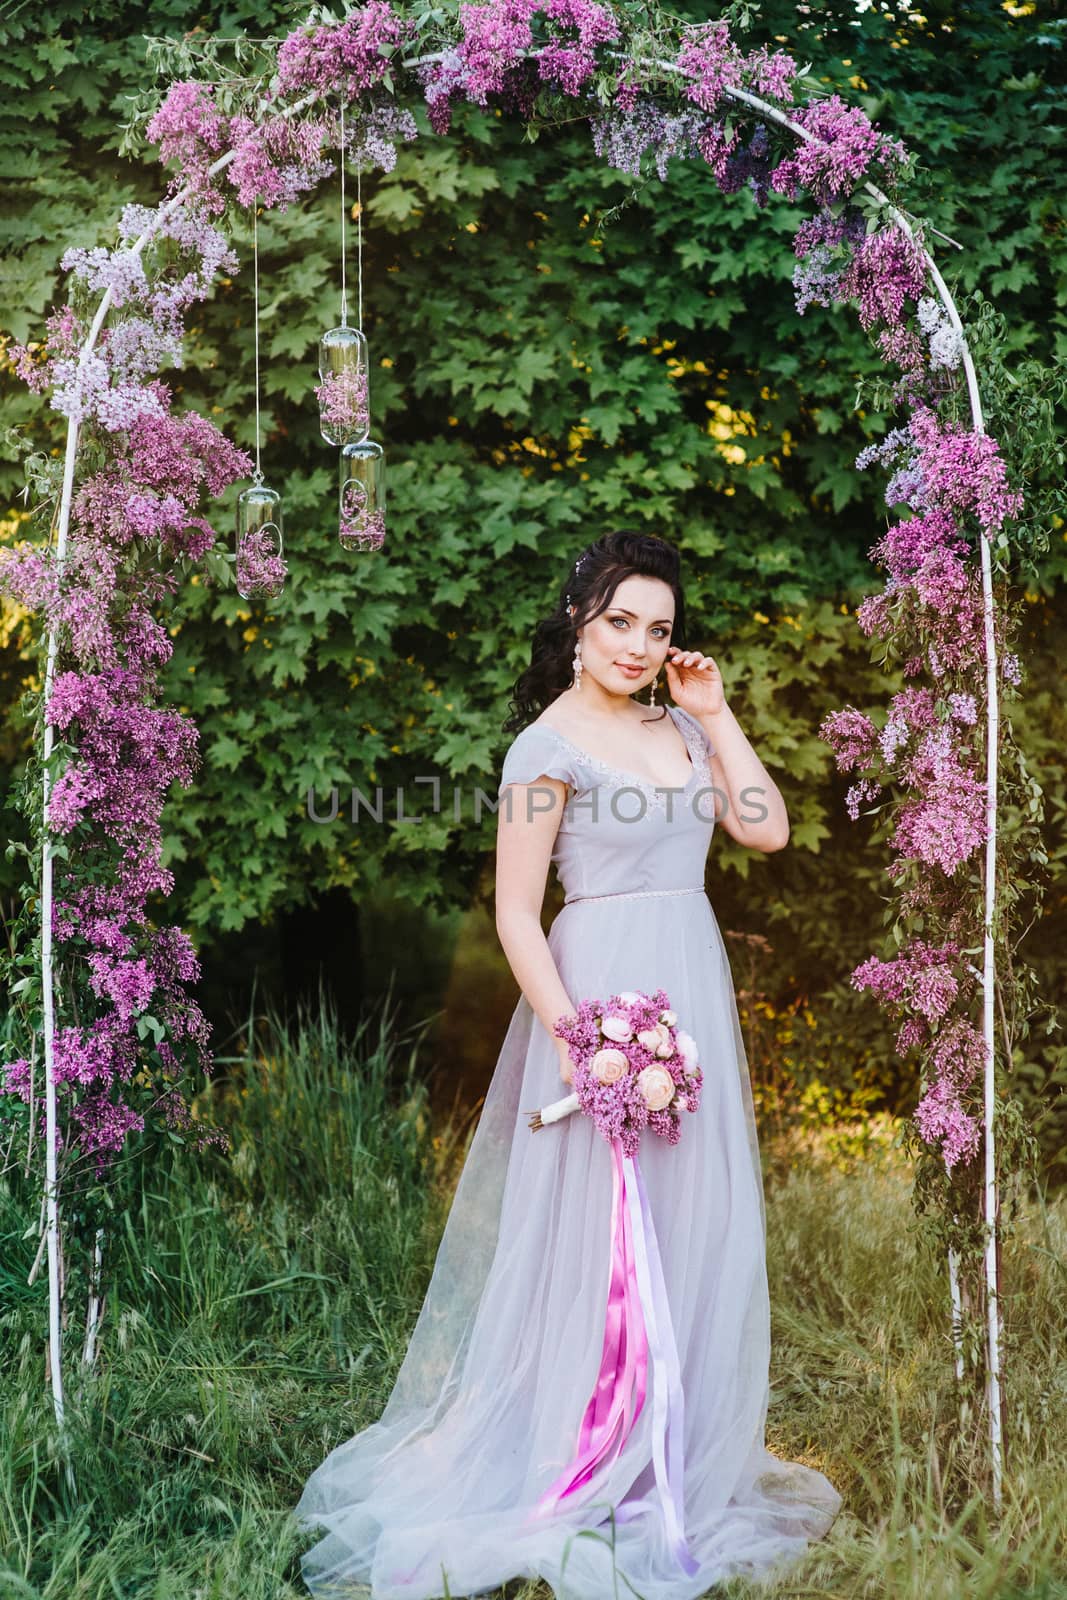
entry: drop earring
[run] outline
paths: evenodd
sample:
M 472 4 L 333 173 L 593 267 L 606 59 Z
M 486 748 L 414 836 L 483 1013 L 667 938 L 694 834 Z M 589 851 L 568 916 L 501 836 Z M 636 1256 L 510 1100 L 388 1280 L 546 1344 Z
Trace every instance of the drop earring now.
M 573 686 L 577 692 L 581 690 L 581 677 L 583 668 L 581 657 L 581 640 L 577 639 L 572 663 L 573 667 Z
M 655 677 L 651 683 L 650 692 L 649 705 L 654 707 L 657 703 L 655 697 L 658 678 L 658 674 L 656 679 Z

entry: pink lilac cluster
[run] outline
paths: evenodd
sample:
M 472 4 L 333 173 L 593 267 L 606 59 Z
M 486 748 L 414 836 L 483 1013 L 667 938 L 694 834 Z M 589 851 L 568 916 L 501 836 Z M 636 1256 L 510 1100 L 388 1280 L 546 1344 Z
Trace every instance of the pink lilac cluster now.
M 421 64 L 415 69 L 422 86 L 432 129 L 442 135 L 450 130 L 453 100 L 461 97 L 484 108 L 495 95 L 528 116 L 536 97 L 538 83 L 554 86 L 575 97 L 595 71 L 597 47 L 619 39 L 618 23 L 611 9 L 589 0 L 488 0 L 483 4 L 460 4 L 461 39 L 436 62 Z M 545 36 L 535 51 L 534 18 Z
M 278 551 L 277 536 L 268 525 L 247 531 L 241 538 L 236 552 L 235 579 L 238 592 L 243 598 L 259 592 L 270 598 L 275 598 L 282 593 L 288 569 L 285 559 Z
M 934 507 L 891 525 L 869 551 L 870 557 L 885 568 L 889 590 L 893 592 L 920 581 L 922 577 L 947 559 L 957 562 L 961 569 L 970 547 L 954 516 L 944 508 Z M 861 616 L 861 627 L 866 628 Z
M 868 763 L 877 741 L 877 730 L 867 714 L 850 705 L 842 709 L 825 714 L 818 731 L 820 739 L 829 744 L 834 753 L 838 771 L 843 771 Z
M 801 222 L 794 239 L 794 252 L 798 262 L 793 274 L 796 310 L 803 315 L 811 304 L 833 307 L 848 299 L 842 289 L 844 268 L 867 233 L 863 214 L 855 207 L 845 207 L 839 213 L 823 207 L 816 217 Z
M 793 242 L 798 261 L 793 278 L 797 310 L 803 314 L 811 303 L 830 307 L 856 299 L 862 326 L 869 331 L 878 323 L 886 324 L 882 334 L 891 336 L 891 342 L 882 352 L 910 371 L 923 372 L 922 347 L 902 322 L 906 307 L 922 298 L 926 279 L 926 260 L 921 246 L 894 223 L 868 234 L 862 213 L 850 206 L 838 213 L 825 208 L 817 217 L 801 224 Z
M 901 877 L 910 861 L 937 868 L 951 878 L 974 854 L 986 839 L 986 785 L 979 769 L 981 753 L 964 733 L 978 710 L 972 697 L 955 696 L 949 703 L 949 717 L 938 718 L 932 690 L 918 688 L 904 691 L 894 697 L 885 726 L 879 733 L 866 715 L 852 707 L 825 716 L 818 733 L 834 752 L 838 769 L 872 768 L 850 792 L 849 814 L 855 821 L 860 801 L 876 798 L 883 781 L 881 767 L 908 791 L 898 806 L 890 841 L 899 858 L 888 867 L 890 877 Z
M 866 236 L 853 251 L 840 279 L 840 291 L 844 299 L 857 299 L 860 321 L 865 330 L 870 330 L 879 321 L 891 328 L 899 326 L 907 304 L 918 300 L 924 289 L 926 277 L 926 260 L 921 246 L 896 224 L 890 224 Z
M 145 134 L 149 142 L 160 144 L 160 161 L 176 168 L 183 188 L 188 185 L 204 210 L 216 215 L 224 209 L 225 202 L 212 181 L 210 168 L 227 150 L 228 119 L 219 109 L 209 86 L 194 81 L 172 83 L 164 100 L 148 124 Z
M 79 1007 L 83 1021 L 57 1030 L 56 1073 L 68 1124 L 67 1147 L 92 1160 L 100 1172 L 121 1148 L 127 1134 L 143 1128 L 146 1113 L 164 1093 L 172 1108 L 178 1082 L 190 1066 L 202 1073 L 210 1071 L 209 1024 L 183 986 L 200 975 L 189 939 L 179 928 L 154 928 L 147 912 L 148 896 L 172 889 L 174 876 L 161 865 L 161 813 L 171 783 L 189 784 L 197 765 L 196 728 L 180 714 L 152 704 L 150 675 L 121 667 L 105 673 L 59 672 L 45 711 L 67 748 L 67 762 L 51 791 L 47 824 L 56 835 L 69 837 L 71 850 L 57 876 L 52 935 L 70 976 L 84 980 Z M 28 1102 L 35 1098 L 28 1062 L 23 1058 L 6 1068 L 3 1089 Z M 138 1032 L 137 1019 L 150 1011 L 160 1036 L 150 1057 Z
M 939 1147 L 947 1170 L 951 1171 L 957 1164 L 967 1163 L 977 1155 L 981 1140 L 980 1123 L 966 1109 L 961 1095 L 945 1080 L 936 1078 L 931 1087 L 925 1090 L 915 1108 L 914 1119 L 921 1136 L 931 1146 Z
M 358 368 L 346 368 L 336 373 L 331 373 L 316 386 L 315 392 L 319 403 L 321 420 L 333 433 L 346 435 L 343 439 L 333 441 L 347 443 L 364 436 L 369 426 L 367 372 L 362 362 Z
M 910 417 L 908 427 L 916 448 L 919 467 L 930 503 L 938 505 L 958 517 L 973 513 L 987 537 L 1000 529 L 1006 519 L 1018 517 L 1023 505 L 1023 494 L 1008 490 L 1005 464 L 996 440 L 987 434 L 944 423 L 930 407 L 918 406 Z
M 577 96 L 596 68 L 595 50 L 599 45 L 619 40 L 618 20 L 612 10 L 591 0 L 544 0 L 537 8 L 549 22 L 549 37 L 538 53 L 537 68 L 540 81 L 557 87 L 570 96 Z
M 149 897 L 171 893 L 174 875 L 162 866 L 162 811 L 172 783 L 190 784 L 197 764 L 195 725 L 158 702 L 158 670 L 172 655 L 170 635 L 154 613 L 179 587 L 174 562 L 201 557 L 216 539 L 199 506 L 251 470 L 251 461 L 201 415 L 175 415 L 171 390 L 156 374 L 162 360 L 179 361 L 184 314 L 236 260 L 219 231 L 185 206 L 156 212 L 130 205 L 123 211 L 116 250 L 75 249 L 64 260 L 81 293 L 109 294 L 116 316 L 91 357 L 80 359 L 87 324 L 72 305 L 51 316 L 44 351 L 22 357 L 27 378 L 74 418 L 96 422 L 97 469 L 82 479 L 75 494 L 65 561 L 58 567 L 51 550 L 9 548 L 0 559 L 0 588 L 37 612 L 58 641 L 59 665 L 43 715 L 58 734 L 60 769 L 51 786 L 46 827 L 67 841 L 67 853 L 57 857 L 52 931 L 61 973 L 56 1055 L 67 1155 L 90 1159 L 100 1172 L 153 1112 L 175 1127 L 188 1118 L 182 1088 L 190 1073 L 210 1070 L 209 1025 L 185 988 L 200 972 L 184 933 L 154 924 Z M 4 1069 L 4 1091 L 40 1106 L 40 1090 L 24 1058 Z M 73 997 L 77 1025 L 62 1015 L 68 993 Z M 145 1015 L 152 1017 L 152 1042 L 141 1037 Z M 197 136 L 200 143 L 216 143 L 206 123 Z M 188 104 L 204 112 L 203 97 L 192 95 Z
M 637 1154 L 642 1129 L 646 1127 L 675 1145 L 681 1137 L 680 1112 L 698 1110 L 703 1079 L 694 1040 L 678 1026 L 666 992 L 660 988 L 651 995 L 630 991 L 610 996 L 606 1005 L 592 998 L 581 1001 L 574 1016 L 559 1018 L 554 1032 L 567 1042 L 574 1067 L 572 1086 L 582 1112 L 591 1117 L 598 1131 L 608 1140 L 620 1139 L 625 1155 Z
M 909 504 L 915 514 L 891 525 L 869 553 L 887 571 L 885 590 L 866 599 L 857 610 L 857 621 L 865 634 L 899 639 L 907 630 L 920 646 L 904 660 L 904 673 L 913 675 L 925 666 L 935 679 L 969 676 L 984 670 L 986 649 L 983 595 L 963 523 L 970 517 L 987 537 L 1022 510 L 1022 495 L 1007 488 L 1005 464 L 996 441 L 987 435 L 944 424 L 933 407 L 922 403 L 915 405 L 906 427 L 893 429 L 885 439 L 861 452 L 856 462 L 861 468 L 875 461 L 895 469 L 885 498 Z M 943 729 L 936 750 L 913 774 L 924 786 L 903 817 L 896 836 L 901 849 L 914 848 L 917 860 L 939 860 L 950 874 L 984 840 L 983 786 L 971 769 L 975 753 Z M 1005 617 L 999 610 L 993 614 L 994 642 L 1005 680 Z M 966 715 L 952 714 L 952 721 L 967 728 L 978 721 L 979 703 L 968 695 Z
M 980 1152 L 981 1130 L 978 1118 L 968 1110 L 968 1102 L 973 1102 L 973 1086 L 985 1067 L 985 1042 L 981 1033 L 964 1018 L 956 1018 L 940 1028 L 927 1054 L 927 1079 L 914 1113 L 915 1121 L 921 1136 L 932 1145 L 939 1146 L 947 1169 L 971 1160 Z
M 122 848 L 140 854 L 149 833 L 157 828 L 165 794 L 174 780 L 188 787 L 196 770 L 196 726 L 179 713 L 145 702 L 145 675 L 122 668 L 100 673 L 62 672 L 55 678 L 47 707 L 47 719 L 60 733 L 76 732 L 76 751 L 50 792 L 49 819 L 53 832 L 69 833 L 85 821 Z
M 958 944 L 951 940 L 936 944 L 916 937 L 896 958 L 888 960 L 871 957 L 853 970 L 850 981 L 856 990 L 867 989 L 883 1003 L 916 1013 L 929 1024 L 935 1024 L 946 1015 L 959 996 L 961 985 L 955 970 L 961 954 Z
M 274 116 L 257 123 L 247 116 L 237 115 L 230 120 L 227 137 L 235 155 L 227 170 L 227 177 L 234 187 L 238 204 L 246 207 L 259 203 L 267 208 L 283 211 L 332 172 L 334 164 L 322 154 L 329 130 L 329 124 L 322 119 Z
M 343 94 L 345 98 L 354 98 L 381 81 L 389 70 L 391 56 L 407 41 L 417 42 L 418 26 L 414 19 L 406 19 L 393 11 L 387 0 L 371 0 L 340 23 L 298 29 L 282 42 L 277 55 L 278 89 L 281 94 L 301 94 L 309 90 L 325 95 Z
M 176 167 L 171 190 L 185 192 L 201 215 L 218 216 L 226 209 L 227 195 L 219 185 L 215 168 L 222 156 L 230 157 L 222 173 L 242 206 L 257 203 L 282 210 L 319 183 L 333 168 L 322 152 L 330 124 L 321 117 L 294 118 L 274 113 L 257 122 L 242 113 L 230 117 L 221 114 L 207 85 L 183 82 L 173 84 L 145 130 L 148 141 L 160 144 L 160 160 Z
M 794 120 L 810 137 L 799 144 L 794 154 L 780 163 L 771 176 L 771 189 L 792 200 L 802 188 L 820 204 L 824 207 L 849 194 L 876 169 L 894 174 L 902 170 L 908 159 L 904 145 L 880 133 L 861 108 L 849 105 L 836 95 L 816 99 L 794 112 Z
M 32 364 L 19 346 L 20 371 L 39 393 L 51 388 L 53 408 L 79 423 L 92 419 L 109 432 L 126 431 L 141 418 L 159 417 L 165 409 L 160 386 L 145 381 L 167 361 L 181 366 L 184 315 L 193 303 L 205 299 L 218 272 L 236 270 L 236 258 L 220 232 L 193 211 L 177 206 L 170 214 L 130 204 L 122 213 L 116 250 L 72 248 L 61 258 L 64 269 L 90 293 L 110 295 L 112 306 L 126 313 L 106 327 L 94 352 L 82 357 L 81 348 L 87 328 L 71 306 L 49 320 L 45 351 Z M 178 248 L 164 253 L 156 248 L 167 243 Z M 145 260 L 148 249 L 154 253 L 151 263 Z
M 73 501 L 71 534 L 61 578 L 50 554 L 30 546 L 0 551 L 0 588 L 31 609 L 43 611 L 49 629 L 58 633 L 61 648 L 85 666 L 97 671 L 114 669 L 122 661 L 139 672 L 168 661 L 172 648 L 166 629 L 152 617 L 150 607 L 176 592 L 177 578 L 173 571 L 140 572 L 136 552 L 147 545 L 171 558 L 198 558 L 216 542 L 215 530 L 195 509 L 205 494 L 213 497 L 252 468 L 249 456 L 231 444 L 211 422 L 195 413 L 173 416 L 168 386 L 156 379 L 151 386 L 158 410 L 138 417 L 126 432 L 113 434 L 110 460 L 82 484 Z
M 728 89 L 742 86 L 745 57 L 731 41 L 728 24 L 722 20 L 685 27 L 682 33 L 679 52 L 675 62 L 676 69 L 686 80 L 684 91 L 687 98 L 706 112 L 714 112 Z
M 342 503 L 339 521 L 339 543 L 347 550 L 380 550 L 384 545 L 386 534 L 384 512 L 379 510 L 372 513 L 367 511 L 351 512 Z
M 938 868 L 950 877 L 971 858 L 987 838 L 985 780 L 976 768 L 978 752 L 964 742 L 947 721 L 923 735 L 903 766 L 902 777 L 913 791 L 898 810 L 890 843 L 902 858 Z M 904 859 L 891 864 L 890 875 L 897 876 L 904 868 Z

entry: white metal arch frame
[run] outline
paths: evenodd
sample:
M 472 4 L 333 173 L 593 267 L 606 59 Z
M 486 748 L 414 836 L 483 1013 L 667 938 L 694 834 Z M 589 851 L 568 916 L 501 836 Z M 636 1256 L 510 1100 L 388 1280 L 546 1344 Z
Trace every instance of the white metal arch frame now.
M 986 834 L 984 864 L 984 915 L 982 968 L 984 1071 L 983 1077 L 985 1278 L 986 1286 L 986 1380 L 994 1507 L 1001 1510 L 1003 1467 L 1000 1361 L 1000 1321 L 996 1234 L 998 1200 L 994 1137 L 995 1077 L 995 957 L 993 923 L 995 900 L 999 706 L 991 560 L 988 536 L 982 531 L 980 545 L 986 680 Z M 48 762 L 54 745 L 52 726 L 46 719 L 43 750 L 43 802 L 44 832 L 41 899 L 46 1132 L 45 1206 L 49 1286 L 49 1349 L 53 1403 L 58 1424 L 64 1421 L 64 1396 L 61 1360 L 59 1214 L 57 1179 L 57 1111 L 54 1057 L 55 1032 L 52 940 L 53 860 L 48 822 L 49 788 Z M 974 432 L 986 432 L 976 370 L 956 304 L 937 266 L 909 219 L 869 180 L 861 186 L 921 249 L 931 282 L 959 339 Z M 72 414 L 68 424 L 55 553 L 56 567 L 62 569 L 66 559 L 79 431 L 79 420 Z M 726 87 L 723 95 L 777 123 L 803 142 L 818 145 L 823 141 L 774 105 L 739 87 Z M 131 246 L 131 254 L 141 254 L 170 214 L 190 197 L 192 185 L 187 185 L 156 210 L 152 223 Z M 79 374 L 93 351 L 112 303 L 110 287 L 101 298 L 79 356 Z M 949 1266 L 957 1346 L 957 1373 L 962 1375 L 962 1356 L 955 1319 L 959 1311 L 957 1261 L 950 1251 Z M 43 695 L 45 705 L 51 693 L 57 649 L 57 633 L 49 632 Z M 298 115 L 323 97 L 312 93 L 279 113 L 287 117 Z M 406 69 L 440 60 L 447 54 L 443 50 L 398 63 Z M 232 149 L 210 166 L 206 175 L 212 177 L 225 169 L 235 157 Z M 643 63 L 671 76 L 679 73 L 674 63 L 658 60 Z

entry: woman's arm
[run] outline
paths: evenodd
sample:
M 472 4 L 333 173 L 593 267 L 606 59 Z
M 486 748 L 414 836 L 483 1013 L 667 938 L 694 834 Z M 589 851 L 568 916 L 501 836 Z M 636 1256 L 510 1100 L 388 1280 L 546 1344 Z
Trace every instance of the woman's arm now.
M 503 792 L 499 809 L 496 860 L 496 926 L 500 942 L 519 987 L 556 1046 L 563 1080 L 571 1083 L 573 1068 L 566 1043 L 553 1033 L 554 1025 L 561 1015 L 575 1015 L 575 1007 L 562 982 L 543 931 L 540 918 L 551 854 L 567 797 L 567 785 L 561 780 L 543 775 L 531 784 L 510 784 Z
M 686 651 L 670 645 L 665 663 L 668 686 L 677 704 L 700 724 L 710 743 L 709 762 L 715 794 L 715 822 L 739 843 L 766 853 L 783 849 L 789 840 L 790 828 L 784 799 L 727 704 L 721 673 L 715 659 L 697 650 Z
M 781 793 L 754 750 L 733 713 L 724 700 L 718 712 L 699 714 L 698 719 L 711 741 L 715 754 L 709 758 L 713 784 L 719 792 L 716 798 L 716 821 L 737 843 L 766 853 L 783 849 L 788 842 L 790 831 L 787 810 Z M 720 810 L 723 794 L 727 797 L 726 806 Z

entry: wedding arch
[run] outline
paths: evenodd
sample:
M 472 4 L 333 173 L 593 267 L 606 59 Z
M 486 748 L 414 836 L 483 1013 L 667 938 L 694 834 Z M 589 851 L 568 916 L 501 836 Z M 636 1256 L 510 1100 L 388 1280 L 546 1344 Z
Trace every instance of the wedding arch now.
M 1008 616 L 993 587 L 1010 569 L 1010 527 L 1023 505 L 984 421 L 979 379 L 959 310 L 933 255 L 933 240 L 956 247 L 905 206 L 910 155 L 838 95 L 822 93 L 785 50 L 742 49 L 730 18 L 670 30 L 629 5 L 587 0 L 486 0 L 447 14 L 401 0 L 371 0 L 338 19 L 321 12 L 283 39 L 258 42 L 257 69 L 220 84 L 209 75 L 217 40 L 201 42 L 208 75 L 174 80 L 145 115 L 147 139 L 177 171 L 159 206 L 124 208 L 115 246 L 67 251 L 70 301 L 50 318 L 46 340 L 16 351 L 20 375 L 69 419 L 61 479 L 39 470 L 36 485 L 51 522 L 46 542 L 3 551 L 0 586 L 44 620 L 35 749 L 23 790 L 38 894 L 27 899 L 14 995 L 23 1053 L 3 1066 L 5 1105 L 33 1142 L 43 1097 L 43 1249 L 48 1265 L 50 1374 L 56 1417 L 63 1422 L 60 1213 L 64 1172 L 77 1162 L 102 1180 L 132 1134 L 190 1128 L 187 1093 L 210 1064 L 205 1021 L 185 988 L 200 971 L 187 935 L 149 921 L 146 898 L 174 886 L 160 856 L 160 817 L 169 783 L 193 781 L 196 729 L 175 709 L 158 705 L 158 673 L 171 648 L 152 607 L 202 561 L 226 568 L 200 501 L 251 475 L 254 539 L 236 557 L 240 591 L 279 594 L 285 575 L 280 516 L 256 464 L 195 411 L 176 415 L 162 370 L 180 361 L 185 313 L 235 261 L 221 226 L 230 208 L 284 208 L 334 170 L 392 170 L 398 144 L 422 135 L 415 107 L 437 137 L 449 133 L 454 100 L 501 107 L 532 131 L 562 109 L 588 118 L 596 157 L 635 174 L 647 154 L 663 181 L 670 156 L 703 162 L 724 194 L 748 187 L 761 209 L 777 196 L 814 203 L 794 238 L 796 306 L 857 304 L 861 323 L 896 374 L 890 400 L 907 418 L 857 459 L 889 470 L 886 504 L 898 517 L 870 551 L 886 582 L 860 606 L 856 620 L 914 682 L 890 699 L 883 718 L 847 705 L 820 726 L 841 771 L 855 770 L 847 811 L 883 812 L 896 914 L 893 954 L 864 961 L 851 975 L 898 1019 L 897 1050 L 917 1061 L 923 1085 L 910 1128 L 927 1210 L 935 1209 L 947 1253 L 957 1380 L 984 1395 L 993 1503 L 1000 1508 L 1003 1475 L 1001 1329 L 997 1258 L 999 1184 L 1025 1148 L 1025 1129 L 999 1139 L 1003 1098 L 995 1023 L 999 955 L 1009 943 L 1003 873 L 1012 841 L 998 833 L 998 769 L 1005 747 L 999 701 L 1021 679 Z M 373 499 L 383 459 L 366 406 L 349 438 L 361 497 Z M 86 1355 L 95 1347 L 102 1230 L 90 1270 Z M 361 560 L 381 560 L 381 501 L 377 539 L 348 539 Z M 342 494 L 338 509 L 343 543 L 354 513 Z M 980 895 L 963 868 L 980 868 Z

